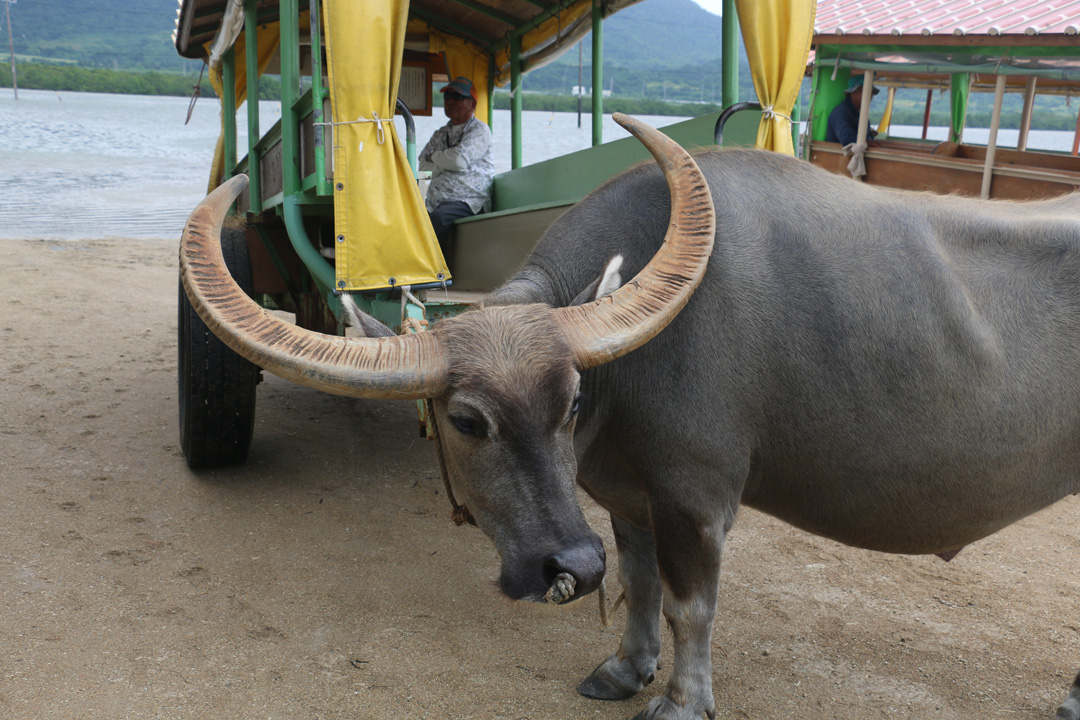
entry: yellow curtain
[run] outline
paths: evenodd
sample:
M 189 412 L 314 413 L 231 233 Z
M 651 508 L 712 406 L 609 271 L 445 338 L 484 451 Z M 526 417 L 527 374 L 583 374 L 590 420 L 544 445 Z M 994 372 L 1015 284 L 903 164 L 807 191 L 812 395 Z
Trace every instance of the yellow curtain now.
M 891 114 L 893 110 L 896 88 L 894 87 L 888 87 L 887 103 L 882 118 L 878 126 L 877 131 L 879 135 L 886 135 L 889 130 L 891 122 Z
M 486 124 L 491 124 L 488 114 L 488 82 L 490 59 L 488 55 L 474 45 L 461 38 L 446 34 L 427 26 L 424 22 L 414 20 L 410 24 L 429 34 L 429 52 L 444 54 L 450 79 L 460 76 L 468 77 L 473 83 L 477 93 L 476 117 Z M 426 139 L 418 139 L 418 143 L 426 143 Z
M 764 111 L 756 142 L 757 147 L 794 155 L 790 116 L 800 89 L 812 40 L 816 5 L 815 0 L 735 0 L 756 92 Z
M 490 125 L 488 114 L 488 80 L 492 58 L 474 43 L 443 32 L 420 19 L 413 19 L 409 24 L 409 33 L 426 33 L 429 38 L 429 52 L 444 53 L 450 78 L 463 75 L 470 78 L 473 82 L 478 94 L 476 116 L 484 122 Z M 537 48 L 542 49 L 557 38 L 563 39 L 572 38 L 574 33 L 584 36 L 591 28 L 590 19 L 594 0 L 578 0 L 521 37 L 521 50 L 524 55 Z M 494 85 L 503 86 L 510 81 L 510 49 L 506 47 L 496 52 L 494 59 L 495 64 Z
M 524 56 L 538 46 L 549 43 L 556 37 L 564 37 L 567 29 L 583 21 L 591 31 L 591 17 L 593 0 L 578 0 L 580 1 L 564 9 L 558 14 L 546 20 L 532 30 L 523 35 L 521 39 L 521 51 Z M 510 62 L 510 50 L 507 46 L 495 54 L 497 71 L 494 83 L 500 87 L 508 83 L 511 77 Z M 579 31 L 584 36 L 585 30 Z
M 258 75 L 261 76 L 280 45 L 280 24 L 275 22 L 259 29 L 258 38 Z M 246 40 L 245 33 L 241 32 L 233 47 L 235 71 L 235 90 L 236 104 L 237 110 L 246 99 L 247 87 L 246 56 Z M 224 173 L 224 118 L 222 114 L 222 128 L 215 147 L 208 187 L 208 193 L 216 188 L 225 180 Z M 220 99 L 223 95 L 223 78 L 221 69 L 210 67 L 208 78 L 215 92 Z M 211 42 L 207 42 L 204 46 L 209 54 Z
M 364 290 L 444 281 L 450 277 L 393 120 L 407 23 L 408 0 L 326 0 L 324 18 L 333 119 L 334 177 L 335 189 L 335 235 L 345 239 L 336 245 L 336 277 L 338 289 Z

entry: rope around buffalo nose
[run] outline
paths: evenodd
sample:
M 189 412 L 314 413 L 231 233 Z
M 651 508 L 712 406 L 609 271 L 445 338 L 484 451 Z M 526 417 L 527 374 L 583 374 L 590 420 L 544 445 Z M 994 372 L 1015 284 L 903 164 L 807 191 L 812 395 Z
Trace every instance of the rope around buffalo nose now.
M 616 612 L 625 599 L 625 590 L 622 591 L 614 603 L 610 608 L 607 607 L 606 590 L 606 581 L 602 581 L 598 590 L 598 597 L 601 623 L 603 627 L 609 627 L 613 624 L 610 615 Z

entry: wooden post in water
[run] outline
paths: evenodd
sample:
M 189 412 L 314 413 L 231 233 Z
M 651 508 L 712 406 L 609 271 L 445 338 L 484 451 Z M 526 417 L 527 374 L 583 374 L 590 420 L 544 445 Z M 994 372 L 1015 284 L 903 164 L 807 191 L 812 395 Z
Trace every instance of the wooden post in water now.
M 12 84 L 14 92 L 14 99 L 18 100 L 18 95 L 15 58 L 13 48 L 13 39 L 10 15 L 10 5 L 18 0 L 3 0 L 5 3 L 5 9 L 7 29 L 9 38 L 9 43 L 10 57 L 12 76 Z

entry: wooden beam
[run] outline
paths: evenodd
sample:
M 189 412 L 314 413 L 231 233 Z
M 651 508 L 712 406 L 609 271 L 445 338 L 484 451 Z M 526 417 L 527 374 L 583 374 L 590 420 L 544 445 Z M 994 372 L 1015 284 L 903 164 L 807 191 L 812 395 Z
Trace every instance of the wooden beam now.
M 455 4 L 459 5 L 514 28 L 521 24 L 522 20 L 501 12 L 474 0 L 450 0 Z

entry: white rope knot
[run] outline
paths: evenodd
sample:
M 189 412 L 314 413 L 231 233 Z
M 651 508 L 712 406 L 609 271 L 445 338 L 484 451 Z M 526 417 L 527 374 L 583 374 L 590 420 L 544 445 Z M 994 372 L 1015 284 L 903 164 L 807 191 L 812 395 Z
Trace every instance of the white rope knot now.
M 384 144 L 385 140 L 385 132 L 383 127 L 383 123 L 389 123 L 393 122 L 393 118 L 379 118 L 377 111 L 372 111 L 372 119 L 361 117 L 351 121 L 327 122 L 315 123 L 319 125 L 332 127 L 336 126 L 360 123 L 375 123 L 377 131 L 377 140 L 378 144 Z
M 773 105 L 767 105 L 762 108 L 762 114 L 765 119 L 772 119 L 781 118 L 786 120 L 790 123 L 792 122 L 791 118 L 788 116 L 775 111 Z
M 362 117 L 357 119 L 357 122 L 373 122 L 376 124 L 377 136 L 377 143 L 381 145 L 385 143 L 385 135 L 382 122 L 392 122 L 392 119 L 383 120 L 378 117 L 377 112 L 373 111 L 372 114 L 372 121 Z

